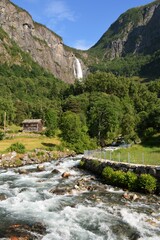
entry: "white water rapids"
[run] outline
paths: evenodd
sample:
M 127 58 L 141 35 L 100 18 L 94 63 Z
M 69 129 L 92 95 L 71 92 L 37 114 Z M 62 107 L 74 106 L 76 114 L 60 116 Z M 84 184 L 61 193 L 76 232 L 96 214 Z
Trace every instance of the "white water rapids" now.
M 156 196 L 146 196 L 142 195 L 137 201 L 127 201 L 122 197 L 123 191 L 119 189 L 115 189 L 101 183 L 92 176 L 85 172 L 76 168 L 76 166 L 79 160 L 75 158 L 68 158 L 55 161 L 48 163 L 44 163 L 45 167 L 45 171 L 37 172 L 37 165 L 33 165 L 21 167 L 27 169 L 28 174 L 19 174 L 17 169 L 0 170 L 0 194 L 3 194 L 8 198 L 0 200 L 0 231 L 8 226 L 12 224 L 24 223 L 26 224 L 40 222 L 46 227 L 46 233 L 42 236 L 38 235 L 35 239 L 52 240 L 137 240 L 160 240 L 160 197 Z M 80 188 L 77 184 L 78 180 L 87 184 L 88 188 Z M 68 178 L 62 178 L 61 173 L 68 171 L 72 175 Z M 52 192 L 51 189 L 65 189 L 65 192 L 57 194 Z M 53 168 L 59 170 L 59 173 L 52 173 Z

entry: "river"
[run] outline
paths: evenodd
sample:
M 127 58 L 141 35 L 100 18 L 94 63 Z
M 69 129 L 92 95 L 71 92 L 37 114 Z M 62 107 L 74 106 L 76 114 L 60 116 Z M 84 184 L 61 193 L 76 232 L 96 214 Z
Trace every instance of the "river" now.
M 41 171 L 37 171 L 37 165 L 30 165 L 22 167 L 18 169 L 0 169 L 0 239 L 28 239 L 26 238 L 17 238 L 11 237 L 12 233 L 8 233 L 9 228 L 11 232 L 12 227 L 17 225 L 30 226 L 39 223 L 46 228 L 43 233 L 37 231 L 33 228 L 26 231 L 30 232 L 30 239 L 57 240 L 148 240 L 160 240 L 160 196 L 148 196 L 137 194 L 139 198 L 134 201 L 128 200 L 123 197 L 124 192 L 120 189 L 113 188 L 100 182 L 93 176 L 81 170 L 76 167 L 79 161 L 79 158 L 66 158 L 48 163 L 44 163 L 45 170 Z M 62 172 L 68 172 L 72 175 L 67 178 L 62 177 Z M 28 172 L 20 175 L 20 170 L 20 169 Z

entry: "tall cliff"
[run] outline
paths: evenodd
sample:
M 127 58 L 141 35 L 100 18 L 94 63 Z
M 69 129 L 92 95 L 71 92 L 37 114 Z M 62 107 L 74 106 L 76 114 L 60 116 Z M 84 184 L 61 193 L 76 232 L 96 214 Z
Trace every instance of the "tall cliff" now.
M 15 41 L 18 46 L 24 51 L 29 53 L 32 57 L 39 65 L 48 70 L 52 73 L 58 78 L 64 80 L 65 82 L 72 83 L 74 82 L 76 77 L 75 74 L 74 67 L 76 60 L 75 55 L 72 50 L 64 45 L 62 41 L 62 38 L 44 26 L 33 21 L 33 20 L 29 13 L 22 9 L 18 7 L 8 0 L 0 0 L 0 27 L 8 34 L 11 39 Z M 1 45 L 1 52 L 6 50 Z M 7 56 L 4 51 L 5 58 L 7 58 Z M 85 67 L 81 61 L 84 68 L 85 70 Z
M 90 52 L 97 53 L 101 58 L 106 59 L 113 59 L 117 57 L 123 57 L 129 54 L 151 54 L 160 49 L 160 0 L 157 0 L 152 3 L 138 8 L 134 8 L 129 10 L 118 18 L 116 22 L 112 24 L 110 28 L 104 34 L 100 39 L 89 51 Z

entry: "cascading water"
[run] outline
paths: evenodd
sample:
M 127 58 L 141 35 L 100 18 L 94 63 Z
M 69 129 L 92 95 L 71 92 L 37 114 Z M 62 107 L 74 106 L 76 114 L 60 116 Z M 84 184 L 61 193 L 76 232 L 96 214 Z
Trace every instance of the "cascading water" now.
M 84 78 L 83 77 L 83 73 L 82 69 L 81 64 L 78 58 L 75 58 L 73 65 L 74 73 L 75 78 L 80 79 Z
M 70 240 L 152 240 L 156 240 L 160 239 L 160 196 L 148 196 L 142 195 L 135 201 L 129 201 L 123 198 L 124 191 L 120 189 L 114 189 L 107 185 L 101 183 L 93 176 L 83 172 L 75 167 L 80 160 L 73 158 L 62 159 L 48 163 L 44 163 L 45 170 L 38 173 L 37 165 L 25 166 L 18 169 L 0 170 L 0 239 L 14 239 Z M 46 229 L 45 233 L 36 232 L 34 227 L 26 232 L 31 234 L 30 238 L 25 237 L 24 232 L 19 232 L 18 236 L 23 234 L 23 238 L 14 238 L 16 229 L 12 232 L 8 238 L 8 234 L 7 229 L 12 229 L 10 226 L 17 228 L 21 224 L 25 226 L 37 224 L 36 223 L 42 224 Z M 61 177 L 63 172 L 69 172 L 71 177 L 65 178 Z M 19 174 L 21 169 L 26 169 L 27 174 Z

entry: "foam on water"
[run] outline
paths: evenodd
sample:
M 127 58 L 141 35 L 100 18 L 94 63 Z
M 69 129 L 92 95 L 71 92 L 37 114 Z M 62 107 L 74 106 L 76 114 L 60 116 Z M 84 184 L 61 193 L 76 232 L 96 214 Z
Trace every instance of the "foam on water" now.
M 52 232 L 43 238 L 44 239 L 87 239 L 97 239 L 101 240 L 105 238 L 99 234 L 97 236 L 97 232 L 102 233 L 103 233 L 105 226 L 103 229 L 101 223 L 103 215 L 103 212 L 97 209 L 85 207 L 80 205 L 73 207 L 75 208 L 67 206 L 61 211 L 52 219 L 46 220 L 47 221 L 47 225 L 49 225 L 49 231 Z M 103 225 L 104 223 L 107 229 L 107 225 L 103 222 Z M 105 230 L 105 235 L 107 235 L 106 232 Z M 63 226 L 62 228 L 59 226 Z M 109 228 L 108 231 L 109 233 Z
M 120 212 L 122 217 L 123 221 L 127 222 L 128 224 L 136 229 L 140 232 L 142 237 L 140 239 L 146 240 L 149 239 L 155 240 L 156 239 L 156 235 L 154 233 L 156 229 L 159 230 L 160 224 L 160 222 L 155 219 L 152 219 L 152 217 L 148 216 L 144 213 L 140 213 L 135 211 L 136 212 L 131 211 L 128 209 L 123 208 Z M 152 224 L 152 220 L 154 224 L 153 226 Z M 147 236 L 149 237 L 146 237 Z
M 124 202 L 119 200 L 124 191 L 108 187 L 103 187 L 104 191 L 103 195 L 98 195 L 98 191 L 78 190 L 72 188 L 76 183 L 77 180 L 81 178 L 83 173 L 79 170 L 74 168 L 77 164 L 79 160 L 75 160 L 72 158 L 44 164 L 46 171 L 37 172 L 37 165 L 24 167 L 30 172 L 27 175 L 21 174 L 12 170 L 6 171 L 0 171 L 0 194 L 3 193 L 7 195 L 7 199 L 0 200 L 0 208 L 1 220 L 4 221 L 12 220 L 15 224 L 21 221 L 29 223 L 41 222 L 43 224 L 47 227 L 47 233 L 43 238 L 43 240 L 113 240 L 127 240 L 132 238 L 133 234 L 140 233 L 141 238 L 138 240 L 158 240 L 160 233 L 160 223 L 158 219 L 159 214 L 152 214 L 151 217 L 148 210 L 146 214 L 145 203 L 144 206 L 137 202 L 127 203 L 130 205 L 124 205 Z M 67 191 L 60 195 L 53 194 L 50 190 L 57 188 L 62 188 L 66 189 L 69 187 L 73 190 L 67 193 Z M 68 179 L 61 178 L 61 174 L 67 170 L 72 174 Z M 87 175 L 82 179 L 92 185 L 91 176 Z M 51 174 L 53 169 L 57 169 L 61 172 L 57 174 Z M 154 225 L 147 221 L 150 217 Z M 149 210 L 154 210 L 153 207 L 147 206 Z

